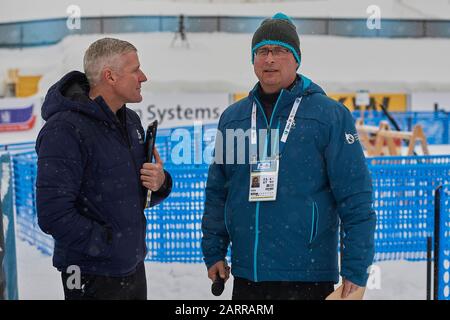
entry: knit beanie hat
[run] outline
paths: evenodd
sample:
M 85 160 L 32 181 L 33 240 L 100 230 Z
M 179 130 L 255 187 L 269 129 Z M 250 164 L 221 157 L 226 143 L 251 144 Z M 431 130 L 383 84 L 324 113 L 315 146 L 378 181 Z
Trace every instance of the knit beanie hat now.
M 290 50 L 294 56 L 299 66 L 300 66 L 301 60 L 300 41 L 296 29 L 296 27 L 291 19 L 286 15 L 282 13 L 277 13 L 271 18 L 265 19 L 261 24 L 254 34 L 252 40 L 252 63 L 254 63 L 254 59 L 255 51 L 259 48 L 266 45 L 277 45 L 282 46 Z

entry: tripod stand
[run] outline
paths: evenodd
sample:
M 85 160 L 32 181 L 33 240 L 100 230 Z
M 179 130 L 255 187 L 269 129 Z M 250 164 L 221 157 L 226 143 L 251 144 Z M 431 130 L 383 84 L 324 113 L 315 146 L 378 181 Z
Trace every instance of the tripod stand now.
M 178 40 L 179 37 L 181 41 L 181 45 L 184 46 L 189 49 L 189 43 L 186 36 L 185 28 L 184 15 L 180 15 L 178 21 L 178 29 L 175 33 L 174 37 L 171 44 L 171 47 L 174 47 L 177 40 Z

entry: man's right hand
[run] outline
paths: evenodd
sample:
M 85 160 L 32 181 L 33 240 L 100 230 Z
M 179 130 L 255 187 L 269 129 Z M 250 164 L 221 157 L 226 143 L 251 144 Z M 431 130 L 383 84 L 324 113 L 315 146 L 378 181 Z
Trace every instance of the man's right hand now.
M 228 280 L 230 272 L 230 267 L 226 265 L 225 261 L 219 261 L 216 263 L 208 269 L 208 278 L 210 278 L 213 283 L 216 279 L 217 273 L 225 282 Z

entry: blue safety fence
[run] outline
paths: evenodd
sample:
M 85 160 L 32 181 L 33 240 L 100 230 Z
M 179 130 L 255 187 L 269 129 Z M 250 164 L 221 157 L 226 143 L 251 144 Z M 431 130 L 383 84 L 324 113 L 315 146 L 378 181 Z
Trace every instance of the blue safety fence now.
M 145 211 L 148 223 L 146 240 L 148 251 L 147 260 L 162 262 L 176 262 L 195 263 L 202 262 L 202 257 L 200 245 L 201 239 L 201 221 L 203 213 L 205 197 L 204 191 L 206 186 L 207 173 L 207 169 L 206 165 L 168 165 L 164 166 L 171 174 L 173 178 L 173 189 L 169 198 L 157 207 L 148 209 Z
M 36 163 L 37 159 L 35 151 L 30 151 L 21 154 L 13 155 L 14 185 L 15 202 L 17 219 L 17 225 L 18 235 L 20 239 L 30 244 L 35 246 L 43 253 L 49 255 L 53 254 L 53 241 L 52 237 L 40 231 L 37 220 L 36 207 L 36 196 L 35 191 L 36 173 L 37 167 Z
M 434 191 L 439 184 L 450 183 L 450 155 L 442 156 L 392 157 L 379 157 L 367 159 L 372 176 L 373 184 L 374 209 L 377 214 L 377 226 L 375 237 L 376 252 L 375 261 L 406 259 L 414 261 L 421 261 L 426 260 L 427 236 L 432 236 L 434 231 Z
M 450 300 L 450 185 L 444 185 L 441 190 L 440 197 L 440 214 L 439 247 L 440 245 L 439 252 L 438 281 L 438 300 Z
M 211 162 L 215 139 L 217 131 L 217 124 L 206 124 L 193 127 L 189 126 L 162 129 L 158 129 L 156 144 L 156 148 L 160 154 L 161 158 L 165 164 L 171 164 L 192 163 L 197 165 L 200 164 L 207 164 Z
M 391 112 L 390 114 L 397 123 L 402 131 L 412 131 L 414 126 L 418 124 L 422 126 L 425 135 L 427 139 L 428 144 L 450 144 L 450 113 L 440 111 L 438 112 Z M 378 126 L 381 121 L 387 121 L 393 130 L 395 130 L 395 128 L 384 113 L 380 111 L 366 111 L 364 114 L 364 124 L 369 125 Z M 354 110 L 353 115 L 355 119 L 359 118 L 361 116 L 361 112 Z
M 377 214 L 377 226 L 375 236 L 375 261 L 396 260 L 405 259 L 413 261 L 426 261 L 426 236 L 432 236 L 434 229 L 434 191 L 439 184 L 450 184 L 450 154 L 440 156 L 392 157 L 368 158 L 367 162 L 373 179 L 374 199 L 374 209 Z M 201 219 L 204 208 L 204 191 L 206 184 L 208 165 L 204 161 L 198 164 L 173 164 L 173 153 L 177 153 L 180 143 L 192 146 L 197 143 L 197 150 L 210 148 L 213 139 L 196 140 L 193 127 L 183 128 L 191 134 L 191 139 L 186 141 L 188 134 L 183 138 L 179 135 L 173 135 L 176 129 L 162 129 L 158 132 L 157 147 L 165 162 L 165 168 L 172 174 L 174 182 L 173 190 L 169 198 L 157 207 L 144 210 L 148 221 L 146 241 L 149 250 L 146 261 L 165 262 L 202 263 L 202 255 L 200 247 L 201 233 Z M 13 155 L 17 216 L 19 237 L 37 247 L 45 254 L 52 254 L 53 242 L 51 238 L 40 231 L 36 219 L 35 195 L 36 157 L 34 151 Z M 447 231 L 446 237 L 442 236 L 442 248 L 447 248 L 446 255 L 450 242 Z M 199 136 L 215 126 L 211 125 L 196 129 Z M 192 160 L 198 152 L 192 151 L 190 155 Z

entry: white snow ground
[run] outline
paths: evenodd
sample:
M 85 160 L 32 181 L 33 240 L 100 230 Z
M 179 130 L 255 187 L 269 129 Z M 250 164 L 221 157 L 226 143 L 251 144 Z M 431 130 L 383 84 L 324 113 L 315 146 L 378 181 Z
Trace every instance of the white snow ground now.
M 191 300 L 231 299 L 232 287 L 232 276 L 227 284 L 224 293 L 218 298 L 212 295 L 210 291 L 211 283 L 206 274 L 206 269 L 203 264 L 159 263 L 146 263 L 146 269 L 148 289 L 148 299 L 153 300 Z M 22 241 L 18 241 L 18 265 L 19 299 L 24 300 L 54 300 L 63 299 L 63 293 L 60 275 L 52 265 L 51 257 L 43 255 L 35 248 Z M 380 278 L 378 285 L 375 281 L 371 289 L 367 289 L 365 299 L 370 300 L 424 300 L 426 296 L 426 263 L 422 262 L 394 261 L 388 261 L 375 264 L 379 269 Z
M 175 48 L 169 47 L 175 34 L 169 33 L 124 33 L 126 34 L 80 35 L 67 37 L 55 46 L 21 49 L 0 49 L 0 78 L 5 76 L 9 68 L 19 68 L 21 74 L 39 74 L 44 75 L 40 83 L 41 94 L 45 94 L 49 87 L 67 72 L 75 69 L 82 70 L 83 55 L 89 44 L 100 38 L 108 36 L 115 37 L 129 41 L 137 47 L 142 69 L 149 76 L 149 81 L 143 84 L 143 91 L 170 92 L 248 92 L 257 80 L 254 74 L 251 62 L 251 34 L 207 33 L 195 33 L 186 35 L 191 49 L 182 48 L 178 42 Z M 392 39 L 348 38 L 332 36 L 301 36 L 302 62 L 299 72 L 304 74 L 322 86 L 328 92 L 353 92 L 363 89 L 378 92 L 450 91 L 450 79 L 448 75 L 450 68 L 450 39 Z

